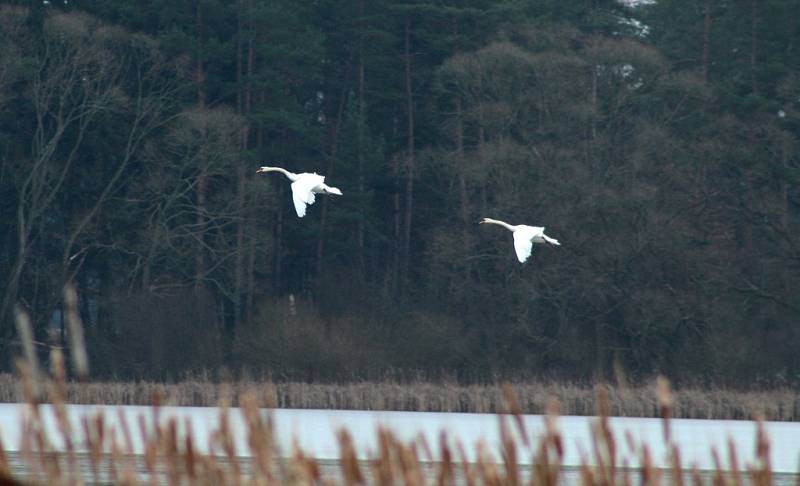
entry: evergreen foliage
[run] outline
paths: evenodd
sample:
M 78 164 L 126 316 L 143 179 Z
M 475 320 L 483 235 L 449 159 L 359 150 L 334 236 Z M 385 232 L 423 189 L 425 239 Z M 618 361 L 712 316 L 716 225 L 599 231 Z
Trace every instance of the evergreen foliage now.
M 15 303 L 30 310 L 40 343 L 64 342 L 60 290 L 67 281 L 76 283 L 96 374 L 123 377 L 166 377 L 207 368 L 244 369 L 312 380 L 373 376 L 392 370 L 453 373 L 471 379 L 526 375 L 578 377 L 665 374 L 675 381 L 745 383 L 800 380 L 799 360 L 800 214 L 798 137 L 800 133 L 800 2 L 784 0 L 678 2 L 423 0 L 189 0 L 3 1 L 0 8 L 0 353 L 10 357 L 17 344 L 12 316 Z M 303 220 L 296 219 L 285 179 L 254 174 L 264 164 L 324 174 L 345 196 L 317 201 Z M 516 263 L 507 235 L 477 226 L 480 216 L 544 226 L 563 243 L 561 248 L 536 248 L 527 266 Z

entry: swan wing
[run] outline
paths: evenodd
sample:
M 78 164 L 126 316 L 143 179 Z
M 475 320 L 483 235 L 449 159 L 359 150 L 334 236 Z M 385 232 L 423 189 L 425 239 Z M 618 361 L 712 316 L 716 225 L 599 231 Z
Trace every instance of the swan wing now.
M 531 231 L 527 231 L 523 229 L 514 232 L 513 234 L 515 251 L 518 259 L 523 264 L 531 255 L 533 245 L 532 240 L 533 235 Z
M 324 177 L 316 174 L 309 174 L 305 173 L 300 175 L 298 179 L 291 184 L 293 201 L 296 211 L 299 217 L 305 216 L 306 212 L 306 205 L 313 204 L 315 200 L 315 196 L 313 190 L 316 186 L 324 182 Z

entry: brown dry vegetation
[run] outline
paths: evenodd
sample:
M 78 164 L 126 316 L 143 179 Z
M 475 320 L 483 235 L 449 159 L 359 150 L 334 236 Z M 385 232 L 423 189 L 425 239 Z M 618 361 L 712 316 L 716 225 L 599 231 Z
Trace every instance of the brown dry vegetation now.
M 65 405 L 77 391 L 108 390 L 110 386 L 68 383 L 62 350 L 52 349 L 50 356 L 51 377 L 39 371 L 35 353 L 29 352 L 17 362 L 20 379 L 4 375 L 2 390 L 20 395 L 30 408 L 23 420 L 20 458 L 28 477 L 19 479 L 0 443 L 0 484 L 24 484 L 22 480 L 45 484 L 79 485 L 88 480 L 116 484 L 196 484 L 243 485 L 316 484 L 447 485 L 462 484 L 554 486 L 560 483 L 564 453 L 563 440 L 554 420 L 559 411 L 558 392 L 539 387 L 535 394 L 521 386 L 475 388 L 489 393 L 469 393 L 467 386 L 459 396 L 482 396 L 478 403 L 505 414 L 498 420 L 502 443 L 499 462 L 477 443 L 477 462 L 469 463 L 462 443 L 451 449 L 444 437 L 437 446 L 420 439 L 405 443 L 386 430 L 377 429 L 379 448 L 368 462 L 358 462 L 351 435 L 345 430 L 339 431 L 339 477 L 322 477 L 320 463 L 295 446 L 288 461 L 281 459 L 273 441 L 273 421 L 260 410 L 262 399 L 270 406 L 280 405 L 282 384 L 241 382 L 232 387 L 197 381 L 185 388 L 183 397 L 217 395 L 220 408 L 219 429 L 212 432 L 211 450 L 224 453 L 220 456 L 199 454 L 191 431 L 180 437 L 176 418 L 161 424 L 157 417 L 164 392 L 173 402 L 179 395 L 164 385 L 150 385 L 155 431 L 149 434 L 144 426 L 139 429 L 145 452 L 142 458 L 136 459 L 130 437 L 138 432 L 122 421 L 122 430 L 111 428 L 100 414 L 81 419 L 87 443 L 75 443 L 78 439 L 67 416 Z M 670 439 L 670 420 L 681 413 L 675 406 L 681 399 L 672 393 L 666 379 L 658 379 L 656 396 L 648 402 L 662 420 L 671 465 L 666 471 L 655 468 L 647 444 L 634 444 L 633 450 L 640 451 L 641 469 L 618 468 L 617 448 L 608 417 L 620 406 L 622 394 L 601 386 L 596 388 L 595 401 L 597 418 L 592 429 L 592 467 L 583 458 L 579 483 L 585 486 L 631 485 L 635 481 L 644 486 L 673 484 L 683 486 L 685 473 L 680 449 Z M 743 473 L 736 470 L 736 452 L 732 446 L 728 452 L 734 473 L 722 470 L 718 451 L 712 450 L 717 466 L 711 477 L 714 486 L 741 486 L 745 480 L 754 486 L 765 486 L 774 483 L 769 458 L 770 445 L 763 426 L 763 415 L 757 415 L 756 461 Z M 247 442 L 252 458 L 245 467 L 235 453 L 232 431 L 228 426 L 230 397 L 235 395 L 247 428 Z M 520 415 L 534 403 L 533 396 L 546 401 L 546 434 L 537 442 L 532 441 Z M 45 400 L 53 404 L 59 438 L 48 436 L 38 406 Z M 73 366 L 87 376 L 88 364 L 74 358 L 84 350 L 82 340 L 72 340 Z M 435 385 L 386 385 L 383 397 L 408 389 L 433 389 Z M 30 338 L 29 321 L 24 312 L 16 313 L 21 336 Z M 522 456 L 533 457 L 533 466 L 524 480 L 517 459 Z M 695 466 L 690 472 L 692 483 L 699 486 L 706 482 Z M 625 389 L 625 394 L 652 397 L 652 390 Z M 299 385 L 305 396 L 327 397 L 324 393 L 311 393 L 313 385 Z M 76 313 L 69 313 L 73 331 L 81 326 Z M 57 438 L 65 447 L 57 452 L 53 445 Z M 432 447 L 437 447 L 439 461 L 433 463 Z M 88 458 L 90 469 L 82 470 L 80 463 Z M 30 339 L 23 349 L 32 350 Z M 75 452 L 85 446 L 87 454 Z M 129 399 L 138 395 L 121 393 Z M 336 403 L 329 395 L 326 403 Z M 147 420 L 140 416 L 140 426 Z
M 153 434 L 140 430 L 146 451 L 142 460 L 135 460 L 130 440 L 118 441 L 119 436 L 129 438 L 138 431 L 123 422 L 121 430 L 110 428 L 100 415 L 83 419 L 89 453 L 81 456 L 74 446 L 76 440 L 65 412 L 66 385 L 62 354 L 56 349 L 53 353 L 53 378 L 40 383 L 26 363 L 20 363 L 21 387 L 31 411 L 24 423 L 25 436 L 20 456 L 26 478 L 18 479 L 0 445 L 0 483 L 5 484 L 83 484 L 86 480 L 115 484 L 224 484 L 239 485 L 321 484 L 492 485 L 531 485 L 554 486 L 562 482 L 563 440 L 555 421 L 559 403 L 551 399 L 548 404 L 545 435 L 537 442 L 531 441 L 521 419 L 522 405 L 510 386 L 504 388 L 504 407 L 510 418 L 500 417 L 499 424 L 502 442 L 499 460 L 478 443 L 477 462 L 467 462 L 464 446 L 459 443 L 452 449 L 444 439 L 436 446 L 419 439 L 405 443 L 387 430 L 376 430 L 379 440 L 378 452 L 368 461 L 358 461 L 351 435 L 345 429 L 338 432 L 340 468 L 336 477 L 322 477 L 320 463 L 296 447 L 287 461 L 282 459 L 274 443 L 272 420 L 260 412 L 254 391 L 241 394 L 239 401 L 247 427 L 248 443 L 252 457 L 245 467 L 235 454 L 231 430 L 226 425 L 231 410 L 221 401 L 220 428 L 214 432 L 210 447 L 225 454 L 218 456 L 199 453 L 191 435 L 180 436 L 175 418 L 158 424 Z M 597 387 L 598 417 L 592 429 L 594 466 L 583 462 L 578 481 L 582 486 L 643 485 L 683 485 L 688 473 L 694 485 L 707 483 L 698 469 L 684 470 L 680 450 L 673 443 L 670 448 L 670 468 L 663 470 L 655 467 L 647 444 L 634 444 L 640 455 L 642 467 L 635 470 L 617 467 L 616 442 L 608 419 L 611 403 L 605 387 Z M 758 486 L 774 484 L 769 458 L 770 445 L 762 421 L 757 420 L 756 461 L 745 472 L 721 470 L 718 451 L 712 451 L 718 467 L 711 474 L 711 483 L 720 486 L 748 484 Z M 46 435 L 35 392 L 46 388 L 55 408 L 60 438 L 66 446 L 65 452 L 54 454 L 53 438 Z M 665 380 L 660 380 L 656 401 L 668 445 L 673 398 Z M 516 460 L 524 454 L 534 458 L 533 467 L 524 473 Z M 431 446 L 436 447 L 440 461 L 432 463 Z M 158 416 L 158 398 L 153 398 L 153 418 Z M 731 448 L 727 453 L 734 464 L 737 452 Z M 90 467 L 82 471 L 78 462 L 87 460 Z
M 453 382 L 426 382 L 368 381 L 334 384 L 290 382 L 277 382 L 267 379 L 256 380 L 248 379 L 222 383 L 203 376 L 169 384 L 146 381 L 126 382 L 71 382 L 67 384 L 67 399 L 70 403 L 120 405 L 149 405 L 155 393 L 164 398 L 164 404 L 183 406 L 216 406 L 229 389 L 235 397 L 247 391 L 253 391 L 257 406 L 284 408 L 496 413 L 503 410 L 504 399 L 502 385 L 464 385 Z M 750 419 L 754 413 L 762 414 L 766 420 L 785 421 L 800 421 L 800 392 L 788 388 L 765 391 L 743 391 L 724 389 L 683 388 L 673 391 L 672 413 L 675 418 L 724 419 Z M 597 409 L 597 399 L 594 386 L 551 382 L 518 382 L 513 384 L 523 414 L 544 414 L 549 398 L 558 399 L 563 415 L 594 415 Z M 611 416 L 659 417 L 658 401 L 652 393 L 653 385 L 639 385 L 634 387 L 608 386 Z M 19 380 L 12 374 L 0 374 L 0 402 L 20 402 L 24 400 Z

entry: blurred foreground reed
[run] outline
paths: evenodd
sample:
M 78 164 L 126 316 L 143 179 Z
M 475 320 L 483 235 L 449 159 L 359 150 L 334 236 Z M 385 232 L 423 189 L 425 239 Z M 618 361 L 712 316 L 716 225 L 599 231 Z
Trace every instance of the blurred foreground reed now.
M 519 403 L 511 387 L 505 387 L 506 413 L 497 415 L 502 445 L 499 452 L 478 443 L 474 462 L 467 462 L 466 448 L 474 445 L 451 443 L 444 432 L 438 444 L 427 443 L 423 437 L 406 443 L 385 429 L 377 429 L 378 445 L 369 461 L 358 461 L 352 436 L 345 430 L 338 431 L 339 463 L 337 476 L 323 475 L 324 465 L 296 447 L 291 451 L 279 451 L 275 445 L 272 419 L 258 407 L 255 393 L 245 392 L 238 399 L 246 430 L 250 459 L 244 461 L 236 455 L 230 421 L 229 401 L 220 402 L 219 428 L 212 432 L 210 448 L 217 455 L 201 454 L 187 422 L 185 435 L 179 432 L 181 426 L 175 418 L 159 420 L 160 396 L 155 394 L 152 404 L 152 417 L 140 416 L 137 424 L 120 421 L 117 427 L 109 425 L 107 418 L 100 414 L 82 417 L 80 435 L 68 418 L 64 399 L 66 385 L 63 355 L 56 349 L 51 354 L 52 367 L 49 376 L 35 377 L 25 360 L 18 362 L 27 408 L 20 451 L 14 460 L 24 463 L 27 471 L 24 478 L 15 477 L 0 443 L 0 484 L 171 484 L 269 485 L 274 484 L 389 484 L 544 485 L 566 484 L 563 475 L 564 442 L 557 425 L 558 403 L 551 400 L 545 420 L 545 435 L 534 442 L 523 422 Z M 737 464 L 737 451 L 731 446 L 727 451 L 712 451 L 718 469 L 710 476 L 688 468 L 691 458 L 684 458 L 676 445 L 669 447 L 669 469 L 657 469 L 647 444 L 637 444 L 628 436 L 628 447 L 638 452 L 641 468 L 632 470 L 619 462 L 618 452 L 621 448 L 610 429 L 608 391 L 602 387 L 597 389 L 599 408 L 592 430 L 591 466 L 587 456 L 579 470 L 580 485 L 658 485 L 711 484 L 715 486 L 768 485 L 773 483 L 769 459 L 769 444 L 762 421 L 758 419 L 757 460 L 744 472 L 723 470 L 721 454 L 728 454 L 729 464 Z M 665 444 L 671 444 L 671 393 L 664 379 L 659 382 L 657 394 Z M 43 390 L 47 391 L 55 416 L 57 437 L 48 436 L 38 396 Z M 136 433 L 144 445 L 144 454 L 136 457 L 131 439 Z M 533 467 L 519 467 L 518 460 L 524 456 L 533 459 Z M 85 437 L 87 441 L 77 444 L 77 436 Z

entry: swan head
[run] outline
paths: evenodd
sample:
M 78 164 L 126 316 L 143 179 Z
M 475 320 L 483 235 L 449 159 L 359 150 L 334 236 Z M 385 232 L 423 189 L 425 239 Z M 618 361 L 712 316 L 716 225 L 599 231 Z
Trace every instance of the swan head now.
M 270 167 L 265 166 L 261 166 L 263 167 L 258 168 L 256 172 L 257 173 L 265 172 L 269 171 Z
M 487 218 L 482 218 L 479 222 L 479 224 L 486 224 L 491 222 L 491 219 Z

